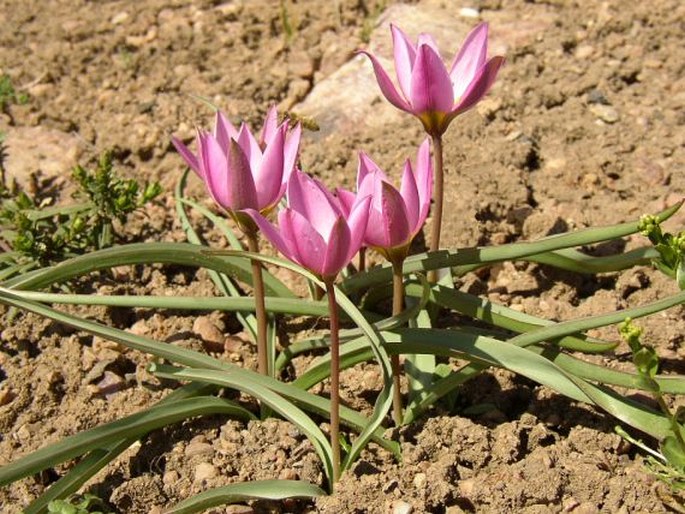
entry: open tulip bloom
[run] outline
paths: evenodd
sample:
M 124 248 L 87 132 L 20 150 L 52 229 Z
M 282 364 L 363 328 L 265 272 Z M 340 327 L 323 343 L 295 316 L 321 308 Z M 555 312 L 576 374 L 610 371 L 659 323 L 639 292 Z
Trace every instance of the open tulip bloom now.
M 237 130 L 221 111 L 217 111 L 213 133 L 197 130 L 197 155 L 193 154 L 180 140 L 173 138 L 173 143 L 190 168 L 203 180 L 213 200 L 233 218 L 247 237 L 249 251 L 259 253 L 257 230 L 252 218 L 245 213 L 248 208 L 267 214 L 277 205 L 284 195 L 287 183 L 293 171 L 299 148 L 301 129 L 299 124 L 289 133 L 287 120 L 278 126 L 275 106 L 268 111 L 258 142 L 244 122 Z M 259 368 L 261 373 L 269 375 L 271 366 L 267 354 L 267 316 L 264 297 L 264 287 L 260 263 L 253 259 L 253 280 L 257 325 L 257 339 Z
M 455 57 L 448 71 L 441 57 L 435 40 L 429 34 L 419 34 L 417 45 L 413 43 L 401 29 L 391 23 L 395 69 L 399 85 L 399 91 L 393 83 L 388 74 L 374 55 L 365 51 L 361 52 L 370 58 L 382 93 L 390 103 L 402 110 L 415 115 L 421 120 L 427 133 L 433 136 L 438 136 L 444 133 L 452 119 L 474 106 L 490 89 L 505 58 L 498 55 L 486 61 L 487 53 L 488 23 L 481 23 L 470 32 L 460 50 Z
M 173 137 L 173 143 L 190 168 L 202 179 L 215 202 L 234 217 L 244 230 L 250 219 L 241 212 L 251 208 L 266 215 L 275 207 L 284 195 L 288 180 L 294 168 L 300 142 L 301 130 L 299 124 L 289 133 L 287 120 L 279 126 L 276 121 L 276 111 L 273 106 L 268 113 L 258 142 L 245 123 L 238 129 L 218 110 L 213 132 L 198 130 L 197 139 L 197 155 L 193 154 L 181 141 Z
M 391 262 L 402 262 L 407 256 L 411 242 L 422 228 L 429 212 L 432 194 L 433 170 L 430 158 L 429 140 L 427 138 L 421 145 L 417 154 L 416 168 L 414 172 L 410 161 L 406 160 L 399 190 L 392 185 L 387 176 L 375 162 L 364 152 L 360 152 L 357 177 L 357 194 L 340 189 L 336 192 L 342 204 L 346 209 L 350 209 L 357 197 L 368 196 L 372 197 L 368 224 L 363 243 L 379 252 Z
M 320 182 L 296 169 L 289 182 L 286 195 L 288 207 L 278 212 L 278 229 L 255 210 L 247 210 L 262 232 L 283 255 L 312 272 L 326 282 L 335 278 L 340 271 L 348 264 L 359 250 L 367 227 L 371 198 L 358 195 L 348 210 L 343 208 L 340 203 Z
M 322 279 L 326 287 L 330 317 L 331 379 L 331 425 L 330 436 L 334 474 L 333 482 L 337 481 L 340 472 L 339 409 L 339 369 L 340 365 L 339 334 L 339 316 L 333 283 L 337 275 L 352 259 L 359 250 L 367 227 L 371 197 L 358 196 L 348 210 L 317 180 L 296 169 L 289 181 L 286 195 L 288 207 L 279 211 L 277 229 L 255 210 L 247 210 L 261 231 L 284 256 L 307 269 Z
M 371 196 L 371 202 L 368 225 L 364 238 L 364 244 L 376 250 L 393 264 L 393 315 L 397 315 L 402 311 L 404 304 L 404 288 L 402 267 L 412 241 L 424 225 L 431 203 L 433 180 L 433 170 L 430 158 L 430 145 L 428 138 L 421 145 L 417 153 L 416 168 L 415 173 L 408 159 L 405 164 L 400 189 L 396 189 L 389 181 L 387 176 L 367 154 L 360 151 L 357 178 L 357 194 L 338 188 L 337 194 L 344 208 L 349 209 L 358 197 Z M 398 355 L 391 355 L 391 364 L 393 375 L 393 417 L 398 426 L 402 420 L 402 400 L 400 390 L 400 364 Z

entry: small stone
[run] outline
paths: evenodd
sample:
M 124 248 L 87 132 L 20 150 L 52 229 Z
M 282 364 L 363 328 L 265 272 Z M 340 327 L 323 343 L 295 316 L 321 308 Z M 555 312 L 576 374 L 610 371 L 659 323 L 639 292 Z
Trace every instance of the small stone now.
M 99 392 L 105 396 L 107 400 L 111 400 L 114 395 L 126 387 L 126 383 L 125 379 L 110 371 L 105 371 L 102 380 L 97 385 Z
M 168 486 L 172 486 L 178 482 L 180 478 L 180 477 L 179 473 L 175 470 L 170 470 L 166 472 L 165 472 L 162 478 L 164 485 Z
M 224 351 L 227 353 L 239 353 L 241 350 L 244 342 L 239 336 L 229 335 L 224 340 Z
M 611 106 L 607 105 L 597 104 L 592 104 L 589 108 L 592 113 L 600 120 L 606 123 L 611 124 L 618 122 L 620 118 L 619 114 L 616 109 Z
M 214 454 L 214 449 L 212 445 L 208 443 L 196 442 L 191 442 L 185 449 L 184 453 L 186 457 L 199 456 L 210 456 Z
M 125 11 L 121 11 L 113 16 L 111 19 L 111 23 L 114 25 L 118 25 L 123 23 L 129 18 L 129 14 Z
M 201 316 L 195 319 L 193 326 L 193 331 L 202 339 L 203 345 L 207 351 L 220 352 L 224 350 L 224 336 L 220 330 L 214 324 L 208 316 Z
M 477 18 L 481 15 L 478 9 L 469 7 L 464 7 L 459 10 L 459 16 L 467 18 Z
M 0 406 L 3 406 L 8 404 L 15 398 L 15 394 L 8 388 L 4 388 L 0 389 Z
M 392 503 L 392 514 L 412 514 L 413 510 L 412 506 L 406 502 L 401 500 L 397 500 Z
M 195 467 L 194 476 L 194 482 L 202 482 L 210 479 L 216 477 L 218 472 L 216 467 L 209 463 L 200 463 Z
M 583 60 L 588 58 L 593 55 L 595 50 L 593 46 L 589 45 L 580 45 L 575 49 L 574 55 L 576 59 Z
M 460 481 L 458 487 L 460 495 L 461 495 L 467 498 L 473 495 L 476 487 L 476 483 L 475 479 L 466 479 Z
M 596 504 L 589 502 L 583 502 L 573 509 L 573 514 L 596 514 L 600 512 Z
M 417 473 L 414 478 L 413 481 L 414 486 L 418 489 L 422 489 L 426 486 L 427 478 L 425 473 Z
M 297 480 L 298 478 L 298 474 L 294 469 L 290 468 L 287 468 L 282 470 L 279 474 L 278 479 L 281 480 Z

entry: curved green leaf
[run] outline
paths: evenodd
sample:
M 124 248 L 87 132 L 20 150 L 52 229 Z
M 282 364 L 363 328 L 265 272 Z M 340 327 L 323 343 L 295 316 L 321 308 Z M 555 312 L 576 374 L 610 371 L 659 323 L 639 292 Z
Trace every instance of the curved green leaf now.
M 243 483 L 233 484 L 204 492 L 186 500 L 165 511 L 165 514 L 191 514 L 221 505 L 230 504 L 251 500 L 280 500 L 288 498 L 310 498 L 325 495 L 325 492 L 315 485 L 306 482 L 287 480 L 263 480 Z
M 20 459 L 0 468 L 0 487 L 91 451 L 96 450 L 124 439 L 137 438 L 155 429 L 192 417 L 213 414 L 221 414 L 246 419 L 255 419 L 253 414 L 230 401 L 213 397 L 201 397 L 175 401 L 168 404 L 156 406 L 141 412 L 66 438 L 58 442 L 50 444 Z

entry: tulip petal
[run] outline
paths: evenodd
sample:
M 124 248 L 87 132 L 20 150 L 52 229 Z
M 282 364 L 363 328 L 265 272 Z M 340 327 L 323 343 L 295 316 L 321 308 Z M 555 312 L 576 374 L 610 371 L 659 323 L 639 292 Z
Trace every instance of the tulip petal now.
M 284 153 L 284 165 L 283 184 L 287 183 L 293 170 L 294 170 L 299 151 L 302 128 L 300 123 L 298 123 L 287 136 L 286 139 Z
M 227 158 L 228 164 L 228 179 L 229 191 L 228 195 L 230 200 L 228 207 L 235 211 L 251 208 L 259 208 L 257 193 L 254 180 L 247 157 L 240 146 L 234 139 L 230 139 Z
M 419 148 L 417 155 L 415 174 L 415 178 L 419 199 L 419 216 L 417 222 L 418 225 L 423 225 L 428 214 L 432 198 L 433 188 L 433 167 L 430 154 L 430 147 L 429 138 L 426 138 Z
M 358 198 L 347 218 L 347 222 L 350 232 L 350 242 L 347 251 L 347 262 L 350 262 L 354 256 L 360 249 L 369 223 L 371 198 L 367 196 L 366 197 Z
M 260 168 L 262 161 L 263 154 L 261 148 L 246 124 L 242 123 L 238 134 L 237 141 L 249 162 L 251 169 L 256 170 Z
M 181 140 L 177 138 L 172 136 L 172 142 L 174 146 L 189 167 L 201 178 L 203 177 L 202 171 L 200 169 L 199 163 L 197 158 Z
M 373 206 L 370 211 L 369 218 L 370 218 L 365 237 L 365 243 L 371 246 L 383 248 L 391 248 L 408 242 L 410 231 L 404 200 L 398 191 L 390 183 L 383 181 L 379 181 L 377 190 L 374 195 Z
M 337 219 L 332 228 L 328 238 L 324 259 L 320 273 L 324 277 L 334 277 L 349 263 L 352 258 L 347 256 L 350 250 L 351 236 L 349 227 L 344 217 L 341 214 Z
M 379 172 L 382 179 L 387 180 L 385 173 L 381 169 L 365 152 L 361 151 L 359 153 L 357 176 L 357 188 L 359 193 L 362 184 L 367 175 Z
M 323 236 L 318 232 L 309 219 L 300 213 L 292 209 L 285 209 L 279 216 L 279 224 L 283 237 L 288 243 L 295 256 L 295 260 L 304 267 L 319 275 L 323 274 L 323 267 L 325 259 L 327 245 Z
M 405 98 L 410 98 L 411 82 L 411 76 L 416 56 L 416 45 L 414 45 L 400 28 L 391 23 L 390 26 L 392 34 L 393 44 L 393 51 L 395 68 L 399 84 Z
M 284 155 L 285 135 L 286 127 L 283 127 L 275 133 L 267 145 L 259 168 L 252 168 L 253 181 L 256 187 L 259 210 L 267 210 L 273 207 L 280 199 L 279 193 L 281 192 L 283 183 Z
M 295 260 L 293 252 L 288 242 L 283 237 L 279 231 L 260 213 L 254 209 L 245 209 L 244 212 L 250 216 L 256 224 L 262 233 L 280 253 L 288 259 Z M 281 217 L 279 212 L 279 228 L 281 225 Z
M 408 102 L 401 97 L 398 92 L 387 73 L 383 68 L 378 60 L 371 54 L 365 51 L 360 51 L 371 60 L 376 78 L 382 93 L 388 101 L 398 108 L 407 112 L 413 112 Z
M 272 105 L 268 110 L 266 115 L 265 120 L 260 137 L 259 144 L 263 149 L 266 144 L 267 146 L 274 135 L 275 135 L 278 127 L 277 124 L 277 113 L 276 106 Z
M 356 200 L 356 194 L 348 190 L 341 188 L 336 188 L 336 197 L 338 198 L 342 211 L 345 216 L 349 216 L 352 208 Z
M 412 74 L 410 104 L 411 102 L 411 112 L 418 115 L 422 113 L 447 113 L 451 111 L 454 103 L 451 81 L 444 64 L 437 53 L 426 43 L 417 48 L 417 57 Z
M 495 56 L 487 62 L 487 64 L 481 68 L 474 79 L 468 87 L 463 96 L 449 115 L 450 119 L 466 111 L 472 107 L 486 94 L 493 84 L 498 72 L 504 61 L 504 57 L 500 56 Z
M 453 87 L 455 101 L 459 100 L 475 77 L 477 73 L 486 61 L 487 51 L 488 27 L 488 23 L 481 23 L 470 32 L 466 38 L 460 50 L 453 61 L 450 71 L 450 75 Z
M 442 62 L 442 59 L 440 51 L 436 41 L 433 36 L 427 33 L 421 33 L 418 37 L 417 47 L 424 45 L 427 45 L 432 48 L 435 53 L 440 59 Z
M 405 163 L 400 189 L 401 196 L 405 205 L 406 213 L 409 229 L 412 233 L 416 232 L 422 223 L 419 222 L 420 202 L 417 184 L 416 182 L 417 178 L 412 170 L 411 164 L 408 159 Z
M 225 209 L 232 209 L 232 195 L 231 186 L 229 183 L 229 172 L 226 156 L 213 135 L 206 133 L 199 136 L 200 148 L 198 156 L 199 165 L 203 173 L 203 178 L 210 194 L 216 203 Z
M 342 212 L 335 198 L 319 182 L 300 171 L 296 169 L 288 184 L 287 196 L 290 208 L 296 211 L 304 217 L 309 220 L 318 233 L 327 238 L 338 217 Z
M 235 127 L 221 111 L 217 110 L 215 118 L 214 136 L 224 152 L 227 152 L 229 144 L 229 139 L 237 137 L 238 133 Z

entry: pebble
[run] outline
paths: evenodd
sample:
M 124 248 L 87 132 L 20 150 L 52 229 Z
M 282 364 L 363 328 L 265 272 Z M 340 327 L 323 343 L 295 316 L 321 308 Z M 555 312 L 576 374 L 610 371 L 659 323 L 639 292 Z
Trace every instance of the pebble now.
M 180 474 L 175 470 L 170 470 L 166 472 L 165 472 L 162 478 L 163 483 L 168 486 L 172 486 L 178 482 L 180 478 Z
M 111 19 L 111 23 L 114 25 L 118 25 L 123 23 L 128 19 L 130 15 L 125 11 L 121 11 L 113 16 Z
M 414 486 L 418 489 L 422 489 L 426 486 L 427 478 L 425 473 L 417 473 L 414 478 L 413 481 Z
M 185 449 L 184 454 L 188 457 L 203 455 L 213 455 L 214 449 L 212 445 L 208 443 L 196 442 L 191 442 Z
M 217 468 L 213 465 L 209 463 L 200 463 L 195 467 L 194 476 L 194 482 L 202 482 L 215 477 L 218 473 Z
M 619 121 L 620 117 L 618 111 L 614 108 L 612 106 L 600 104 L 592 104 L 589 108 L 592 113 L 600 120 L 608 124 L 612 124 Z
M 459 10 L 459 16 L 467 18 L 477 18 L 481 15 L 478 9 L 469 7 L 464 7 Z
M 125 379 L 113 372 L 109 371 L 105 371 L 102 380 L 97 385 L 99 392 L 104 395 L 107 400 L 111 400 L 115 394 L 126 388 L 126 383 Z
M 193 326 L 193 332 L 199 336 L 202 340 L 206 350 L 211 351 L 224 351 L 224 335 L 212 321 L 208 316 L 201 316 L 195 319 Z
M 397 500 L 392 503 L 392 514 L 412 514 L 413 510 L 412 506 L 406 502 L 401 500 Z
M 8 388 L 4 388 L 0 389 L 0 406 L 3 406 L 8 404 L 15 398 L 15 394 Z

